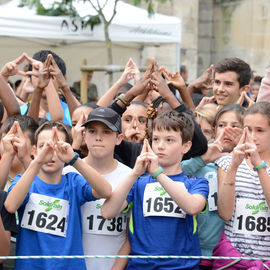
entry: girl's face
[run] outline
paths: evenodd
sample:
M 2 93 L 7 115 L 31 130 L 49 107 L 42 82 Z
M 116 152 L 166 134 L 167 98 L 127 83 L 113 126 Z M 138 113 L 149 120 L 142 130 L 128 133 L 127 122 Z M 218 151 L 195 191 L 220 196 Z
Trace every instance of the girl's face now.
M 216 124 L 215 131 L 215 137 L 217 138 L 226 127 L 226 132 L 225 134 L 222 141 L 223 150 L 228 152 L 232 151 L 234 147 L 238 144 L 240 137 L 243 128 L 241 123 L 239 120 L 235 111 L 229 111 L 224 113 L 219 117 L 219 118 Z
M 202 131 L 208 142 L 212 139 L 214 138 L 214 132 L 213 128 L 209 122 L 204 118 L 202 118 L 201 120 L 200 118 L 199 124 Z
M 257 114 L 252 114 L 245 116 L 244 121 L 244 127 L 248 127 L 248 132 L 250 135 L 255 144 L 260 155 L 264 153 L 270 152 L 270 139 L 269 141 L 270 135 L 270 127 L 268 118 L 262 114 L 256 113 Z M 265 156 L 268 157 L 269 155 Z

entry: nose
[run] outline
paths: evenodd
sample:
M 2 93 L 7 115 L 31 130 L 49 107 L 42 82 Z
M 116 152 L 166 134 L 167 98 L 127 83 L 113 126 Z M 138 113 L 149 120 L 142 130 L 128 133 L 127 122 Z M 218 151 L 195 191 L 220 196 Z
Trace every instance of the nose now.
M 158 149 L 164 149 L 164 144 L 163 140 L 159 140 L 158 145 Z
M 102 136 L 101 132 L 97 132 L 96 135 L 96 141 L 102 141 Z
M 138 120 L 134 119 L 132 121 L 132 126 L 135 130 L 137 126 L 138 126 L 137 121 Z

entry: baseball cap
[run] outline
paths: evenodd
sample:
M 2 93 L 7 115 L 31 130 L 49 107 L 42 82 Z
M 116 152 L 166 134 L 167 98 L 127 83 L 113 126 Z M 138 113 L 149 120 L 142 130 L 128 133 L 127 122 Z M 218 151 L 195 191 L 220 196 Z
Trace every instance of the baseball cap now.
M 90 112 L 86 121 L 82 126 L 86 127 L 90 122 L 92 122 L 96 121 L 104 123 L 107 127 L 116 132 L 122 133 L 121 132 L 121 118 L 119 114 L 112 109 L 111 108 L 103 107 L 99 107 Z

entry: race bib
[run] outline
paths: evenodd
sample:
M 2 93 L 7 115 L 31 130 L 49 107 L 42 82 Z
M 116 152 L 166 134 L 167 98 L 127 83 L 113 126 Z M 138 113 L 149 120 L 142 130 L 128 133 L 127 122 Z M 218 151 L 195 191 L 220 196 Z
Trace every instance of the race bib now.
M 82 210 L 82 217 L 83 233 L 97 234 L 108 235 L 120 235 L 126 228 L 128 214 L 120 214 L 117 216 L 111 219 L 104 219 L 101 214 L 101 208 L 105 200 L 104 199 L 100 199 L 100 200 L 85 203 L 81 208 Z
M 261 200 L 243 199 L 236 199 L 236 208 L 233 226 L 233 231 L 236 233 L 255 235 L 268 236 L 270 235 L 270 213 L 269 208 L 266 202 Z
M 21 223 L 21 227 L 36 231 L 42 232 L 64 237 L 66 236 L 67 225 L 69 210 L 69 201 L 44 195 L 33 193 L 30 196 L 29 201 L 26 205 Z
M 217 176 L 216 172 L 207 172 L 209 173 L 205 174 L 205 178 L 208 180 L 209 186 L 208 204 L 208 207 L 209 211 L 216 211 L 217 209 Z
M 143 202 L 143 211 L 144 217 L 151 216 L 163 216 L 172 217 L 185 218 L 186 214 L 173 200 L 162 186 L 157 182 L 153 183 L 150 183 L 146 185 L 144 193 Z M 176 182 L 182 186 L 186 189 L 184 183 L 180 182 Z

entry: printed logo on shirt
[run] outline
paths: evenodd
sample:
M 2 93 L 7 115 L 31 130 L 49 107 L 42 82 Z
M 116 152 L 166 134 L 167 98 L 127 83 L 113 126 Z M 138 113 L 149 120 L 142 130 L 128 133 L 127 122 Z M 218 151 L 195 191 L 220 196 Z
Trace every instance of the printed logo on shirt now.
M 39 205 L 46 206 L 47 208 L 46 207 L 45 212 L 49 212 L 50 210 L 55 209 L 59 211 L 62 209 L 62 205 L 60 204 L 60 200 L 55 200 L 52 202 L 47 201 L 47 202 L 43 200 L 40 200 Z
M 155 191 L 161 191 L 160 196 L 164 196 L 167 192 L 166 191 L 163 187 L 158 187 L 156 186 L 154 190 Z
M 255 210 L 250 214 L 254 215 L 258 214 L 260 212 L 267 212 L 269 208 L 266 204 L 265 200 L 264 202 L 262 202 L 256 205 L 252 204 L 254 205 L 250 205 L 248 202 L 245 207 L 245 208 L 251 210 Z

